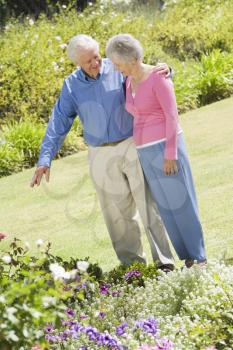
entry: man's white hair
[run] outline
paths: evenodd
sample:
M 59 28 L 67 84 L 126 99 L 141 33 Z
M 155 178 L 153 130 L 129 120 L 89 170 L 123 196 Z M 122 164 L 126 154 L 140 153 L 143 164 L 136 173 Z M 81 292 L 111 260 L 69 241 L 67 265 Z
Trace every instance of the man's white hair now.
M 67 47 L 67 54 L 69 58 L 74 64 L 78 64 L 79 60 L 80 51 L 88 49 L 93 48 L 97 49 L 99 52 L 99 44 L 96 40 L 89 36 L 84 34 L 79 34 L 81 35 L 77 35 L 71 38 Z

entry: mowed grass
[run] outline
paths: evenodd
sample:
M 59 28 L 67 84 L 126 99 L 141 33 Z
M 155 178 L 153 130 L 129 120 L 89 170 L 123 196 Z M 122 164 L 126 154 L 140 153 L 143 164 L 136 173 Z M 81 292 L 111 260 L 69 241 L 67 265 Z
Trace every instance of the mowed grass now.
M 55 161 L 52 164 L 50 184 L 43 182 L 40 187 L 30 189 L 29 184 L 35 169 L 31 169 L 5 178 L 0 179 L 0 231 L 6 231 L 9 235 L 7 240 L 1 243 L 1 250 L 7 250 L 10 243 L 14 236 L 30 243 L 33 254 L 36 251 L 35 241 L 40 238 L 47 242 L 52 242 L 52 252 L 65 258 L 72 256 L 79 258 L 90 257 L 90 261 L 99 263 L 104 270 L 108 270 L 116 265 L 118 261 L 115 256 L 102 216 L 96 195 L 90 179 L 87 161 L 87 151 Z M 184 131 L 196 186 L 201 217 L 205 235 L 208 257 L 220 259 L 233 257 L 233 112 L 233 97 L 187 113 L 180 117 L 182 127 Z M 150 262 L 151 258 L 149 248 L 145 233 L 143 232 L 144 247 Z

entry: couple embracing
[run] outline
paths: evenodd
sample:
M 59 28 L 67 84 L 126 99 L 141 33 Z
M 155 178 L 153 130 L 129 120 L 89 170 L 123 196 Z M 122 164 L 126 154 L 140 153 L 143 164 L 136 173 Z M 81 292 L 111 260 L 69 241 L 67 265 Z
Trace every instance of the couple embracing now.
M 120 34 L 113 37 L 107 43 L 106 52 L 107 58 L 101 59 L 98 42 L 89 36 L 81 34 L 72 38 L 67 48 L 68 56 L 78 68 L 65 80 L 59 97 L 52 112 L 42 144 L 37 167 L 30 186 L 39 185 L 43 176 L 49 181 L 51 162 L 57 153 L 72 125 L 77 114 L 82 122 L 85 141 L 88 145 L 88 157 L 90 172 L 99 200 L 106 225 L 116 254 L 122 264 L 129 264 L 136 260 L 146 262 L 141 240 L 141 232 L 135 216 L 138 209 L 146 232 L 154 261 L 165 271 L 174 270 L 174 260 L 169 246 L 168 235 L 179 258 L 185 262 L 186 268 L 195 264 L 202 266 L 206 264 L 206 258 L 202 227 L 200 221 L 193 180 L 182 131 L 178 121 L 177 105 L 169 68 L 165 65 L 154 66 L 143 63 L 143 49 L 139 41 L 127 34 Z

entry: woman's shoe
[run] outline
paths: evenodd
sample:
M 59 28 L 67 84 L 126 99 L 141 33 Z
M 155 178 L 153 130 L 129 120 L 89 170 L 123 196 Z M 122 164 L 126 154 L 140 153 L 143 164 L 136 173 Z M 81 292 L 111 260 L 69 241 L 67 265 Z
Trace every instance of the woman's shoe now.
M 185 265 L 187 268 L 191 268 L 194 264 L 194 260 L 192 259 L 186 259 L 185 261 Z
M 207 264 L 207 260 L 206 259 L 202 261 L 197 261 L 196 264 L 198 267 L 202 268 L 206 266 Z

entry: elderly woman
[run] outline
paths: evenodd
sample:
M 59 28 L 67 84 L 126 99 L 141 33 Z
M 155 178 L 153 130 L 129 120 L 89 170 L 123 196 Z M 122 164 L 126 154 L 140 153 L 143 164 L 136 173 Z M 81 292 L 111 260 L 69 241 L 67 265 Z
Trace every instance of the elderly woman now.
M 202 229 L 198 212 L 198 208 L 192 175 L 183 136 L 182 130 L 178 122 L 178 115 L 175 95 L 172 81 L 155 71 L 153 66 L 143 63 L 143 49 L 138 40 L 127 34 L 121 34 L 113 37 L 107 42 L 106 53 L 117 69 L 127 76 L 126 83 L 126 109 L 134 116 L 134 131 L 133 135 L 140 161 L 154 199 L 157 205 L 166 228 L 177 254 L 180 259 L 185 261 L 185 266 L 190 267 L 195 263 L 203 266 L 206 262 L 206 256 Z

